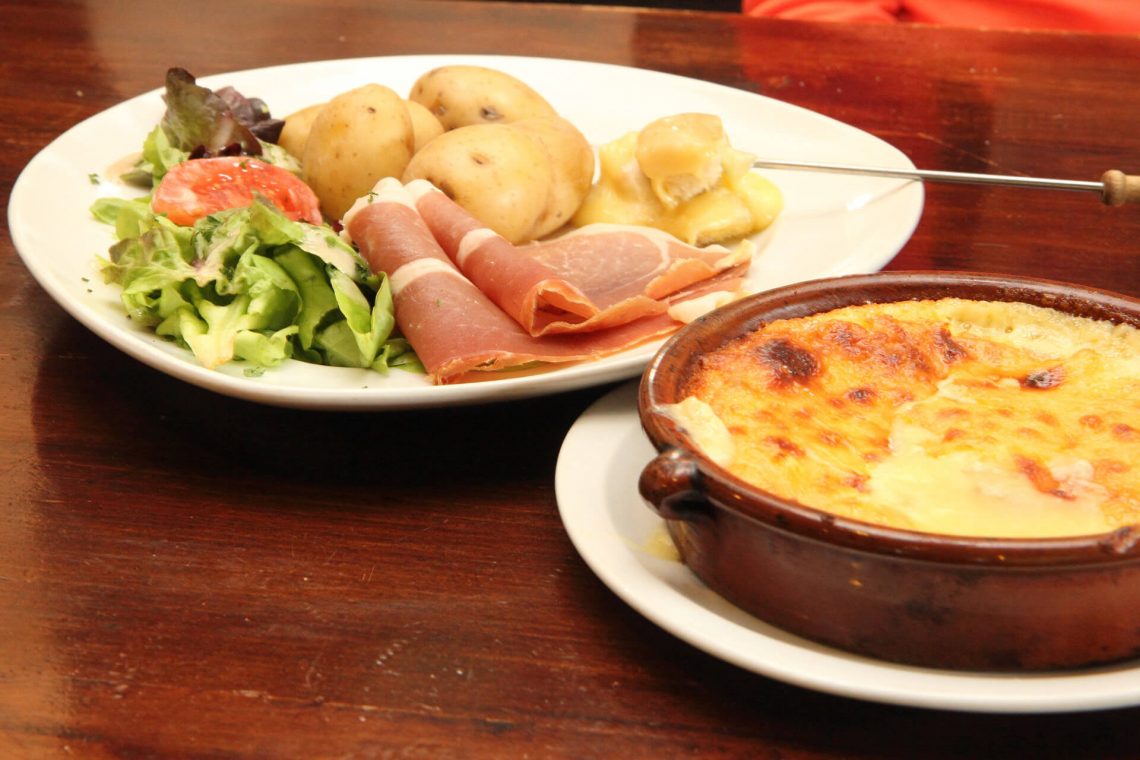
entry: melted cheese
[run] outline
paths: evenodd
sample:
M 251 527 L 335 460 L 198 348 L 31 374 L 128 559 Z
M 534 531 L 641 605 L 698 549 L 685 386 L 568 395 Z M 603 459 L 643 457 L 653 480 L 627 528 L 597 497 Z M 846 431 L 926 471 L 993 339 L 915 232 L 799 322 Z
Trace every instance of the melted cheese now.
M 692 245 L 705 245 L 746 236 L 768 227 L 783 208 L 782 194 L 770 181 L 750 171 L 754 156 L 731 147 L 719 118 L 714 115 L 689 113 L 661 118 L 641 129 L 599 147 L 600 176 L 571 222 L 576 226 L 599 223 L 631 224 L 659 228 Z
M 693 441 L 705 456 L 716 464 L 727 467 L 735 460 L 735 446 L 733 436 L 716 412 L 705 402 L 693 396 L 688 396 L 678 403 L 666 405 L 661 410 L 667 415 L 671 417 L 686 429 Z
M 849 307 L 813 317 L 776 321 L 700 359 L 685 391 L 705 409 L 683 421 L 698 446 L 722 427 L 732 439 L 732 458 L 726 463 L 724 442 L 716 443 L 715 458 L 740 478 L 781 496 L 855 519 L 934 533 L 996 537 L 1038 537 L 1094 534 L 1140 521 L 1140 330 L 1075 317 L 1025 304 L 948 299 Z

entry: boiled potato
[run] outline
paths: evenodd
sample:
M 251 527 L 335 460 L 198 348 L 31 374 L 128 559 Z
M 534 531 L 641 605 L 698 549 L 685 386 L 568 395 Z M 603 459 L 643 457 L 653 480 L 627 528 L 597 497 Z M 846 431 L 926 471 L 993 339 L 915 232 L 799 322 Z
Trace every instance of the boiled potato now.
M 359 196 L 364 196 L 382 177 L 402 175 L 411 158 L 415 145 L 414 127 L 404 100 L 387 86 L 368 84 L 336 96 L 321 109 L 313 122 L 304 148 L 302 161 L 306 178 L 321 203 L 322 211 L 330 218 L 339 219 Z
M 508 240 L 516 243 L 533 239 L 538 221 L 548 207 L 554 182 L 554 170 L 544 143 L 526 131 L 512 128 L 510 124 L 475 124 L 448 131 L 431 141 L 411 159 L 401 178 L 406 183 L 419 178 L 429 181 L 490 228 Z
M 277 143 L 297 159 L 303 158 L 304 147 L 313 122 L 325 104 L 319 103 L 303 109 L 287 117 Z M 414 151 L 418 151 L 426 143 L 443 132 L 443 127 L 435 116 L 423 106 L 418 103 L 405 100 L 404 104 L 407 108 L 411 119 L 414 135 Z
M 545 211 L 536 222 L 534 237 L 541 237 L 565 225 L 577 210 L 590 190 L 595 170 L 595 155 L 592 147 L 583 134 L 567 120 L 559 117 L 543 117 L 520 120 L 511 124 L 513 128 L 527 132 L 541 141 L 547 152 L 554 174 L 554 180 L 548 205 Z
M 433 113 L 419 103 L 405 99 L 404 103 L 408 110 L 412 123 L 414 135 L 414 151 L 418 152 L 428 142 L 441 134 L 445 131 L 443 126 Z
M 414 84 L 408 98 L 424 106 L 435 115 L 447 130 L 475 124 L 508 123 L 526 118 L 557 115 L 555 110 L 545 99 L 529 86 L 509 74 L 485 67 L 466 65 L 454 65 L 437 68 L 422 75 Z
M 285 122 L 278 139 L 278 144 L 295 158 L 299 160 L 303 159 L 304 150 L 313 122 L 325 104 L 319 103 L 307 107 L 286 117 Z

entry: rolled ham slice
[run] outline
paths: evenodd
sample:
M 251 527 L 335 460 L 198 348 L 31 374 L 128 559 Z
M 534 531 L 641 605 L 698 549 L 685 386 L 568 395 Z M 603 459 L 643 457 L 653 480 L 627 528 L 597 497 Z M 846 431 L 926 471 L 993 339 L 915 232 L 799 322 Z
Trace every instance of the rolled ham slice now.
M 671 304 L 683 299 L 685 291 L 721 273 L 743 269 L 751 262 L 752 244 L 746 241 L 732 250 L 720 245 L 698 248 L 687 244 L 662 231 L 644 227 L 616 225 L 590 225 L 555 239 L 517 247 L 492 231 L 425 180 L 415 180 L 406 186 L 425 222 L 450 259 L 481 290 L 532 335 L 598 331 L 666 312 Z
M 434 383 L 449 383 L 471 378 L 473 373 L 516 368 L 536 362 L 565 363 L 604 357 L 674 331 L 680 324 L 667 313 L 657 314 L 606 330 L 586 333 L 532 336 L 459 271 L 442 248 L 416 208 L 415 201 L 398 179 L 382 179 L 370 194 L 358 202 L 344 219 L 345 230 L 374 270 L 389 274 L 399 329 L 411 344 Z

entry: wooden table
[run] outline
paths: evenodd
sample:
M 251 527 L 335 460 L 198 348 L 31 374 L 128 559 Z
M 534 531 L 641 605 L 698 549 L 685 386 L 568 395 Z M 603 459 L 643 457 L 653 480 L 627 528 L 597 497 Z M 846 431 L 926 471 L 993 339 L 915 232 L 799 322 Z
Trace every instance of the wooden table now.
M 758 758 L 1140 757 L 1137 709 L 1040 716 L 973 714 L 890 706 L 807 691 L 736 668 L 683 643 L 634 612 L 595 577 L 571 546 L 558 517 L 553 478 L 560 443 L 572 422 L 608 387 L 505 405 L 378 414 L 302 412 L 256 405 L 197 390 L 129 359 L 70 318 L 33 281 L 6 236 L 0 249 L 0 757 L 639 757 L 728 756 Z M 306 60 L 408 53 L 512 53 L 605 61 L 711 80 L 815 109 L 889 140 L 925 168 L 1095 179 L 1109 167 L 1140 172 L 1139 38 L 762 21 L 726 14 L 423 0 L 285 0 L 247 5 L 210 0 L 159 11 L 150 3 L 6 2 L 1 2 L 0 179 L 6 200 L 23 165 L 50 140 L 77 121 L 158 85 L 167 66 L 180 64 L 200 75 Z M 1033 274 L 1140 294 L 1140 208 L 1104 208 L 1093 195 L 930 184 L 922 222 L 891 268 L 954 268 Z

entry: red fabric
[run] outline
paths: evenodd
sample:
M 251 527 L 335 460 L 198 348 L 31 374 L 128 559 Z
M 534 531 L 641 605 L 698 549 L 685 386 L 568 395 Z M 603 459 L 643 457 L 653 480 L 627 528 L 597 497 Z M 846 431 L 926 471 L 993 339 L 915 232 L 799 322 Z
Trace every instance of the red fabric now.
M 811 20 L 891 23 L 901 21 L 973 27 L 1072 30 L 1106 33 L 1140 34 L 1140 0 L 1117 0 L 1113 3 L 1102 0 L 742 0 L 742 11 L 748 15 Z

